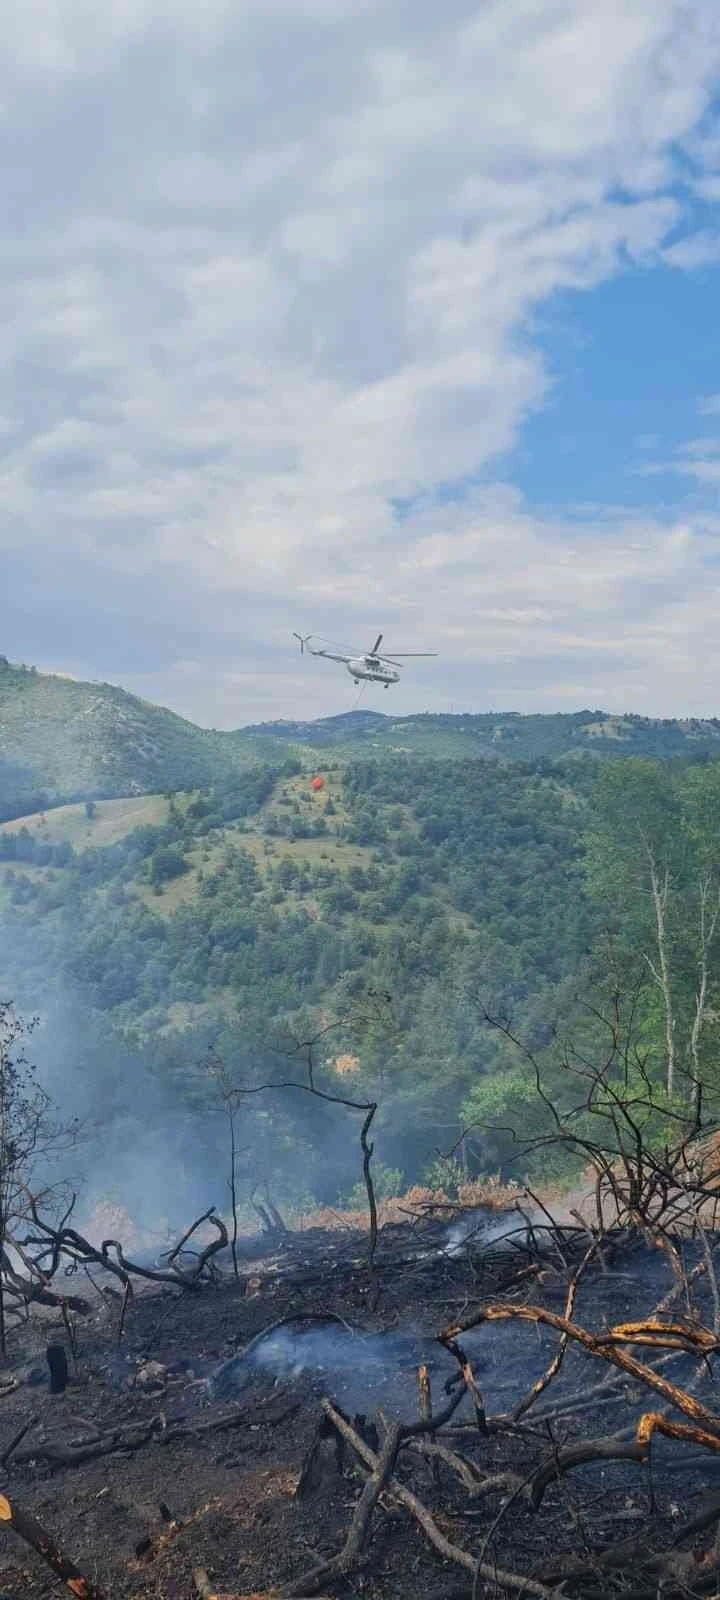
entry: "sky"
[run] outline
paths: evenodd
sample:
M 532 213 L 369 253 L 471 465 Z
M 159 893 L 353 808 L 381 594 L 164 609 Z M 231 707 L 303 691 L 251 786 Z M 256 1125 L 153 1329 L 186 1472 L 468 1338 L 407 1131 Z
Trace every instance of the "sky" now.
M 0 43 L 0 174 L 3 209 L 0 290 L 0 653 L 47 670 L 116 683 L 211 727 L 339 713 L 358 704 L 358 691 L 341 668 L 296 654 L 293 630 L 363 650 L 383 630 L 388 650 L 438 651 L 437 660 L 408 662 L 397 689 L 366 688 L 359 704 L 385 711 L 571 710 L 587 706 L 671 716 L 720 714 L 720 9 L 715 0 L 326 0 L 113 0 L 25 0 L 4 19 Z

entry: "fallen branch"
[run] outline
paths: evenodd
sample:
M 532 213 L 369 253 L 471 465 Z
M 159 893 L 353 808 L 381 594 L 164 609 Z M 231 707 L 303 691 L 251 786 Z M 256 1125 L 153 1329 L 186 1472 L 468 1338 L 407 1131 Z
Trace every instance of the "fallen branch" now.
M 453 1356 L 458 1363 L 463 1387 L 461 1392 L 467 1391 L 471 1397 L 478 1431 L 484 1436 L 488 1431 L 484 1398 L 475 1378 L 471 1363 L 465 1351 L 457 1342 L 455 1338 L 445 1333 L 438 1335 L 438 1340 Z
M 15 1533 L 35 1550 L 72 1592 L 78 1600 L 105 1600 L 102 1591 L 81 1573 L 78 1567 L 62 1550 L 34 1517 L 17 1506 L 4 1495 L 0 1495 L 0 1521 L 12 1528 Z
M 458 1335 L 485 1322 L 504 1320 L 522 1320 L 551 1327 L 578 1343 L 589 1353 L 613 1364 L 642 1384 L 660 1394 L 669 1404 L 683 1412 L 696 1424 L 717 1435 L 717 1447 L 720 1448 L 720 1418 L 684 1390 L 673 1384 L 648 1365 L 627 1354 L 621 1346 L 626 1341 L 662 1349 L 676 1349 L 704 1354 L 717 1346 L 716 1337 L 703 1328 L 692 1330 L 680 1324 L 661 1324 L 651 1320 L 643 1323 L 619 1325 L 597 1335 L 559 1315 L 539 1306 L 491 1302 L 444 1330 L 437 1340 L 449 1349 Z
M 530 1499 L 533 1510 L 538 1510 L 549 1485 L 574 1468 L 600 1460 L 626 1460 L 644 1465 L 648 1458 L 648 1441 L 642 1438 L 629 1441 L 611 1438 L 575 1442 L 557 1448 L 537 1470 L 530 1482 Z
M 419 1525 L 434 1548 L 445 1558 L 469 1572 L 474 1579 L 478 1576 L 496 1584 L 547 1600 L 552 1600 L 552 1591 L 543 1584 L 526 1576 L 508 1572 L 493 1566 L 477 1562 L 470 1553 L 446 1538 L 431 1515 L 416 1496 L 395 1478 L 390 1478 L 387 1488 L 392 1497 L 407 1509 Z M 321 1405 L 324 1412 L 364 1464 L 373 1474 L 379 1467 L 379 1458 L 337 1411 L 329 1400 L 323 1398 Z
M 28 1209 L 39 1235 L 32 1235 L 12 1243 L 21 1252 L 30 1272 L 38 1277 L 39 1285 L 17 1278 L 17 1293 L 30 1300 L 59 1305 L 65 1300 L 70 1309 L 88 1311 L 87 1302 L 57 1295 L 47 1287 L 64 1259 L 75 1269 L 93 1263 L 118 1278 L 126 1292 L 132 1292 L 132 1278 L 137 1277 L 162 1284 L 191 1290 L 198 1288 L 204 1272 L 213 1257 L 230 1244 L 226 1225 L 212 1207 L 191 1225 L 174 1251 L 169 1252 L 170 1262 L 168 1270 L 147 1267 L 126 1257 L 121 1242 L 108 1237 L 97 1248 L 74 1228 L 67 1225 L 75 1197 L 60 1226 L 56 1228 L 41 1216 L 36 1198 L 28 1194 Z M 175 1259 L 184 1244 L 203 1222 L 209 1222 L 217 1233 L 199 1253 L 191 1269 L 184 1270 L 175 1265 Z M 26 1253 L 31 1245 L 39 1252 L 31 1259 Z
M 215 1590 L 205 1568 L 196 1568 L 193 1572 L 193 1582 L 197 1593 L 201 1600 L 280 1600 L 280 1590 L 238 1593 L 223 1592 Z M 329 1597 L 315 1596 L 313 1600 L 328 1600 Z M 298 1600 L 306 1600 L 306 1597 L 298 1597 Z
M 359 1562 L 368 1533 L 372 1515 L 378 1500 L 394 1471 L 400 1444 L 400 1426 L 394 1423 L 388 1431 L 379 1456 L 373 1454 L 374 1464 L 371 1474 L 366 1481 L 359 1499 L 342 1549 L 336 1556 L 317 1564 L 291 1583 L 284 1585 L 280 1592 L 283 1596 L 296 1597 L 315 1593 L 326 1581 L 347 1576 Z
M 433 1439 L 414 1438 L 406 1441 L 406 1447 L 414 1454 L 420 1455 L 436 1466 L 441 1460 L 460 1479 L 472 1499 L 493 1491 L 500 1481 L 505 1488 L 509 1478 L 515 1479 L 515 1475 L 509 1474 L 494 1475 L 490 1478 L 485 1478 L 473 1462 L 452 1450 L 447 1446 Z
M 656 1431 L 670 1438 L 697 1444 L 709 1449 L 720 1452 L 720 1437 L 716 1434 L 700 1428 L 673 1421 L 659 1412 L 644 1413 L 637 1425 L 637 1441 L 647 1445 Z
M 639 1535 L 599 1550 L 589 1551 L 585 1558 L 572 1555 L 561 1557 L 545 1576 L 556 1584 L 564 1580 L 599 1579 L 604 1572 L 623 1572 L 634 1579 L 645 1577 L 655 1580 L 649 1592 L 653 1600 L 660 1594 L 679 1591 L 683 1596 L 698 1595 L 711 1580 L 714 1588 L 720 1554 L 712 1549 L 706 1553 L 684 1552 L 673 1549 L 659 1551 L 648 1547 L 647 1535 Z M 587 1591 L 583 1585 L 583 1600 L 587 1598 Z M 608 1595 L 605 1587 L 603 1596 Z
M 231 1412 L 203 1421 L 183 1421 L 168 1424 L 164 1414 L 156 1414 L 146 1422 L 115 1430 L 99 1437 L 77 1445 L 64 1445 L 50 1441 L 38 1443 L 14 1454 L 17 1466 L 38 1460 L 57 1467 L 79 1466 L 90 1460 L 118 1452 L 132 1453 L 153 1442 L 166 1446 L 187 1438 L 198 1438 L 206 1435 L 261 1423 L 272 1426 L 296 1414 L 300 1407 L 299 1403 L 294 1403 L 275 1415 L 262 1412 L 249 1413 L 242 1407 L 234 1407 Z

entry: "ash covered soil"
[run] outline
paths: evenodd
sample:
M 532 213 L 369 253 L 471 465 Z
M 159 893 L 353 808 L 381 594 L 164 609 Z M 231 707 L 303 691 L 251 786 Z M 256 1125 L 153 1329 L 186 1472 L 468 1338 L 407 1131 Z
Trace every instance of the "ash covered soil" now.
M 328 1395 L 350 1416 L 417 1418 L 417 1366 L 428 1364 L 435 1408 L 443 1407 L 457 1363 L 434 1339 L 439 1330 L 486 1297 L 564 1308 L 568 1276 L 553 1250 L 535 1260 L 528 1241 L 483 1238 L 483 1227 L 455 1254 L 442 1249 L 448 1230 L 435 1223 L 384 1229 L 372 1277 L 362 1235 L 333 1232 L 292 1236 L 241 1264 L 240 1283 L 229 1273 L 193 1292 L 151 1289 L 131 1299 L 118 1343 L 119 1302 L 98 1295 L 90 1314 L 75 1320 L 76 1358 L 62 1320 L 32 1320 L 11 1332 L 8 1362 L 0 1381 L 18 1384 L 0 1393 L 0 1490 L 34 1515 L 108 1600 L 189 1600 L 197 1594 L 192 1572 L 203 1567 L 219 1595 L 266 1594 L 341 1548 L 364 1479 L 348 1460 L 301 1499 L 294 1494 Z M 622 1569 L 568 1581 L 567 1595 L 628 1594 L 628 1572 L 643 1570 L 643 1551 L 671 1548 L 681 1526 L 720 1492 L 720 1456 L 665 1440 L 653 1444 L 651 1471 L 635 1462 L 594 1462 L 551 1484 L 537 1512 L 522 1494 L 491 1532 L 508 1490 L 473 1499 L 448 1468 L 403 1451 L 396 1474 L 428 1506 L 445 1536 L 471 1553 L 487 1562 L 549 1582 L 567 1555 L 588 1558 L 602 1546 L 637 1540 L 638 1552 Z M 561 1442 L 622 1432 L 655 1403 L 605 1363 L 570 1348 L 558 1377 L 524 1419 L 526 1434 L 479 1434 L 467 1397 L 454 1415 L 449 1443 L 486 1473 L 509 1470 L 524 1477 Z M 350 1577 L 322 1586 L 324 1595 L 372 1600 L 471 1596 L 473 1579 L 435 1553 L 407 1512 L 387 1497 L 377 1506 L 362 1565 Z M 648 1314 L 673 1284 L 666 1257 L 636 1238 L 618 1238 L 580 1285 L 574 1318 L 589 1329 Z M 507 1413 L 546 1368 L 559 1336 L 530 1324 L 497 1323 L 462 1337 L 490 1413 Z M 45 1600 L 68 1591 L 11 1529 L 0 1526 L 0 1590 L 5 1597 Z M 672 1373 L 715 1409 L 717 1396 L 712 1366 L 676 1354 Z M 50 1394 L 44 1352 L 49 1339 L 67 1347 L 71 1380 L 63 1395 Z M 713 1526 L 693 1541 L 701 1556 L 715 1535 Z M 480 1582 L 475 1598 L 507 1591 Z M 33 1424 L 6 1460 L 6 1451 L 27 1422 Z M 635 1594 L 658 1592 L 653 1580 L 636 1585 Z M 101 1454 L 116 1434 L 121 1448 Z M 677 1593 L 710 1593 L 700 1584 Z

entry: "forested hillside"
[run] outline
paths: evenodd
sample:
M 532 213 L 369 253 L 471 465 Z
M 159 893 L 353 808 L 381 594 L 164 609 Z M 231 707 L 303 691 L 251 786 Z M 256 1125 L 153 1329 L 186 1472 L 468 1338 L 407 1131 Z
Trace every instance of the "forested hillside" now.
M 277 1053 L 306 1033 L 309 1012 L 347 1016 L 371 989 L 392 995 L 393 1028 L 362 1042 L 362 1074 L 383 1077 L 388 1154 L 407 1165 L 430 1156 L 440 1122 L 456 1127 L 460 1105 L 490 1049 L 472 994 L 488 990 L 527 1013 L 575 971 L 590 940 L 591 918 L 581 892 L 580 841 L 584 800 L 561 769 L 398 760 L 394 763 L 356 763 L 328 775 L 320 794 L 291 769 L 254 768 L 201 792 L 145 802 L 153 820 L 138 826 L 138 802 L 132 802 L 124 833 L 121 801 L 69 807 L 26 825 L 6 823 L 0 832 L 4 986 L 28 1006 L 46 1009 L 72 992 L 79 1013 L 101 1019 L 104 1031 L 132 1037 L 141 1056 L 185 1092 L 211 1039 L 248 1072 L 276 1069 Z M 350 1025 L 332 1053 L 353 1055 L 359 1047 Z
M 351 1113 L 280 1084 L 305 1081 L 309 1044 L 324 1093 L 379 1107 L 375 1125 L 379 1179 L 387 1186 L 439 1176 L 451 1184 L 460 1158 L 474 1171 L 571 1173 L 572 1159 L 543 1153 L 548 1106 L 536 1093 L 539 1072 L 554 1108 L 577 1102 L 576 1048 L 585 1064 L 603 1058 L 611 1002 L 627 1028 L 623 1073 L 661 1095 L 652 1117 L 686 1115 L 698 1074 L 712 1093 L 720 1000 L 720 765 L 700 747 L 714 730 L 637 722 L 592 736 L 618 759 L 599 762 L 585 752 L 518 758 L 518 744 L 576 738 L 578 719 L 522 718 L 512 758 L 472 753 L 483 719 L 413 718 L 402 724 L 368 715 L 214 737 L 137 701 L 137 723 L 119 691 L 96 692 L 103 712 L 86 711 L 87 686 L 61 684 L 64 712 L 73 706 L 79 728 L 56 724 L 50 681 L 5 668 L 5 692 L 32 706 L 47 718 L 40 732 L 4 735 L 16 801 L 25 778 L 59 780 L 76 752 L 76 794 L 84 791 L 99 728 L 115 747 L 116 787 L 135 770 L 124 795 L 102 798 L 97 782 L 81 798 L 16 814 L 6 789 L 0 834 L 0 994 L 41 1017 L 36 1051 L 54 1086 L 106 1128 L 155 1130 L 167 1158 L 213 1183 L 230 1082 L 242 1132 L 243 1168 L 249 1184 L 271 1174 L 277 1192 L 335 1202 L 357 1176 Z M 634 754 L 638 743 L 666 739 L 668 761 Z
M 175 788 L 185 784 L 207 784 L 254 758 L 254 740 L 239 746 L 217 732 L 200 728 L 169 711 L 141 700 L 114 686 L 41 674 L 32 668 L 16 667 L 0 656 L 0 820 L 30 813 L 73 798 L 125 796 Z
M 285 743 L 298 751 L 309 749 L 318 752 L 331 748 L 335 754 L 418 755 L 466 760 L 482 756 L 502 760 L 560 759 L 568 755 L 602 757 L 650 756 L 661 760 L 679 755 L 720 754 L 720 721 L 716 719 L 654 719 L 637 715 L 613 715 L 601 710 L 583 710 L 575 713 L 535 714 L 492 712 L 476 714 L 426 713 L 405 717 L 386 716 L 370 711 L 351 712 L 313 722 L 275 722 L 249 727 L 230 737 L 237 741 L 252 739 Z
M 486 1024 L 485 1010 L 504 1018 L 537 1050 L 549 1048 L 555 1024 L 576 1021 L 603 972 L 605 930 L 611 928 L 629 986 L 654 943 L 652 915 L 631 807 L 653 820 L 658 865 L 672 842 L 675 874 L 700 872 L 691 851 L 699 851 L 712 878 L 720 792 L 720 764 L 628 762 L 598 769 L 592 764 L 398 759 L 326 768 L 324 787 L 315 792 L 296 762 L 250 768 L 201 790 L 143 799 L 71 806 L 0 828 L 2 887 L 2 987 L 26 1008 L 65 1019 L 56 1037 L 65 1040 L 71 1011 L 73 1072 L 82 1059 L 88 1097 L 108 1115 L 131 1111 L 139 1082 L 152 1082 L 164 1105 L 183 1115 L 212 1099 L 208 1050 L 246 1087 L 293 1076 L 297 1042 L 319 1035 L 319 1066 L 332 1083 L 378 1100 L 378 1149 L 386 1166 L 412 1179 L 428 1173 L 440 1150 L 454 1146 L 465 1119 L 484 1125 L 471 1158 L 487 1170 L 507 1166 L 515 1154 L 508 1126 L 532 1126 L 530 1080 L 508 1039 Z M 280 1148 L 290 1189 L 313 1152 L 325 1151 L 312 1191 L 333 1200 L 347 1171 L 348 1151 L 327 1108 L 279 1093 L 243 1109 L 252 1131 L 253 1160 L 275 1171 Z M 694 901 L 673 930 L 680 1039 L 691 1025 L 697 907 Z M 639 1010 L 648 1039 L 663 1028 L 652 983 Z

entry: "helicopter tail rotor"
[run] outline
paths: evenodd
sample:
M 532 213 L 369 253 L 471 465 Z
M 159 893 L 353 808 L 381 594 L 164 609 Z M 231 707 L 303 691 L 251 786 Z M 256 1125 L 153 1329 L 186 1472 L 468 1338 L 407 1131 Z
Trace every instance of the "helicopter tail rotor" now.
M 312 635 L 303 636 L 294 631 L 293 636 L 300 642 L 301 650 L 301 655 L 304 655 L 305 645 L 312 636 Z

